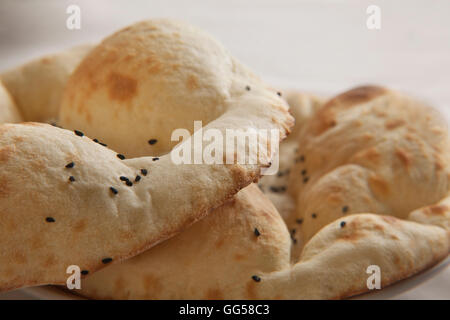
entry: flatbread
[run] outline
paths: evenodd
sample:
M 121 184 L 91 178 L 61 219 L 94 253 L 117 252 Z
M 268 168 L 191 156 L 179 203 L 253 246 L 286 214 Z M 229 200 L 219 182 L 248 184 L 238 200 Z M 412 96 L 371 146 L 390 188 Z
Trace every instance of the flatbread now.
M 121 30 L 106 39 L 97 47 L 89 53 L 70 78 L 64 94 L 58 124 L 65 128 L 81 130 L 93 138 L 100 138 L 114 150 L 120 150 L 128 157 L 151 155 L 157 156 L 169 152 L 178 142 L 171 139 L 173 131 L 181 128 L 194 132 L 194 121 L 202 121 L 203 126 L 230 111 L 231 107 L 257 110 L 263 116 L 278 118 L 276 108 L 285 109 L 285 104 L 275 90 L 270 89 L 254 75 L 231 56 L 223 46 L 206 33 L 192 26 L 180 22 L 164 19 L 158 19 L 141 22 Z M 259 108 L 256 103 L 272 104 L 274 108 Z M 249 122 L 259 123 L 248 118 Z
M 382 288 L 430 267 L 446 257 L 450 249 L 449 216 L 449 203 L 447 199 L 438 204 L 419 209 L 409 215 L 410 219 L 421 223 L 412 222 L 385 215 L 364 213 L 342 216 L 328 223 L 303 245 L 299 242 L 302 236 L 298 220 L 288 229 L 282 224 L 282 216 L 277 214 L 274 207 L 251 185 L 238 193 L 231 202 L 224 205 L 179 235 L 127 261 L 104 269 L 82 280 L 82 289 L 75 292 L 89 298 L 102 299 L 339 299 L 370 291 L 367 284 L 375 266 L 380 269 L 380 284 Z M 284 170 L 289 169 L 295 161 L 287 162 L 292 144 L 296 146 L 303 133 L 294 127 L 292 134 L 280 146 L 280 164 L 282 175 L 265 177 L 260 181 L 261 187 L 272 200 L 276 194 L 279 200 L 275 205 L 285 212 L 284 218 L 288 223 L 291 219 L 287 204 L 290 192 L 270 189 L 282 180 L 288 185 L 289 173 L 284 174 Z M 294 115 L 301 121 L 296 124 L 307 128 L 323 104 L 320 98 L 304 94 L 286 95 Z M 357 168 L 352 170 L 345 168 L 341 173 L 343 178 L 353 182 L 352 178 L 360 173 Z M 358 118 L 363 122 L 371 116 L 369 112 Z M 354 190 L 359 190 L 360 185 L 353 185 Z M 427 130 L 436 130 L 432 126 Z
M 334 299 L 343 298 L 370 291 L 367 285 L 371 272 L 367 272 L 370 265 L 380 269 L 380 284 L 383 288 L 433 265 L 447 256 L 449 249 L 448 233 L 442 228 L 401 220 L 393 217 L 370 214 L 351 215 L 331 223 L 317 233 L 306 245 L 300 259 L 291 265 L 289 261 L 289 235 L 280 217 L 266 200 L 249 187 L 240 192 L 231 203 L 225 205 L 178 236 L 157 246 L 136 257 L 119 264 L 106 268 L 82 280 L 82 289 L 74 291 L 86 297 L 100 299 Z M 260 236 L 254 236 L 254 226 L 260 231 Z
M 15 123 L 23 121 L 19 111 L 16 106 L 9 93 L 0 80 L 0 123 Z
M 81 45 L 62 52 L 45 56 L 1 73 L 0 78 L 12 96 L 25 121 L 48 122 L 54 121 L 58 116 L 63 90 L 70 75 L 82 59 L 89 51 L 94 46 L 90 45 Z
M 298 257 L 304 244 L 323 227 L 333 221 L 349 214 L 369 212 L 393 216 L 404 219 L 414 210 L 437 203 L 448 195 L 450 188 L 450 145 L 447 126 L 434 110 L 422 103 L 397 92 L 380 87 L 366 86 L 350 90 L 330 100 L 306 123 L 298 139 L 298 151 L 292 166 L 288 186 L 289 194 L 295 199 L 295 212 L 287 223 L 290 228 L 297 228 L 299 232 L 299 245 L 292 257 Z
M 250 148 L 246 150 L 250 156 L 259 155 L 257 164 L 217 164 L 175 165 L 169 154 L 159 158 L 147 157 L 128 159 L 77 131 L 64 130 L 50 125 L 36 123 L 6 124 L 0 126 L 0 210 L 2 217 L 0 224 L 0 242 L 4 248 L 0 254 L 0 291 L 29 285 L 52 284 L 64 284 L 67 278 L 66 267 L 77 264 L 81 269 L 91 273 L 105 266 L 133 256 L 176 234 L 220 205 L 245 186 L 259 178 L 261 168 L 270 166 L 272 153 L 258 155 L 258 149 L 268 141 L 259 142 L 258 148 Z M 216 82 L 229 84 L 222 91 L 229 90 L 226 104 L 216 106 L 224 112 L 206 126 L 204 130 L 215 129 L 225 135 L 225 129 L 255 130 L 260 128 L 278 130 L 280 139 L 286 137 L 293 122 L 286 103 L 274 92 L 268 89 L 244 68 L 236 63 L 230 66 L 231 57 L 223 56 L 223 60 L 214 60 L 218 69 L 230 68 L 229 73 L 217 74 Z M 206 55 L 215 59 L 218 44 L 209 37 L 187 25 L 176 35 L 164 27 L 173 23 L 163 20 L 147 23 L 163 30 L 161 48 L 171 47 L 174 55 L 182 51 L 183 57 L 180 68 L 190 65 L 198 53 L 185 46 L 172 47 L 174 43 L 187 43 L 211 51 Z M 192 75 L 199 80 L 211 65 L 206 62 L 192 70 Z M 171 73 L 162 78 L 161 87 L 170 86 Z M 147 37 L 139 31 L 142 24 L 137 24 L 138 36 Z M 244 88 L 248 83 L 254 87 L 250 92 Z M 276 153 L 278 146 L 272 145 L 271 150 Z M 135 39 L 132 32 L 127 32 L 129 38 Z M 122 175 L 130 180 L 121 181 Z M 123 40 L 120 31 L 116 36 Z M 159 48 L 152 48 L 157 53 Z
M 256 185 L 252 184 L 241 191 L 231 200 L 177 236 L 131 259 L 104 269 L 82 280 L 81 289 L 72 291 L 91 298 L 102 299 L 222 299 L 232 297 L 245 297 L 241 284 L 247 283 L 253 275 L 286 269 L 289 265 L 290 249 L 290 236 L 285 224 L 271 203 L 258 189 Z
M 356 214 L 341 218 L 327 225 L 311 238 L 304 248 L 299 262 L 290 269 L 261 276 L 261 281 L 257 283 L 248 282 L 254 299 L 340 299 L 375 290 L 368 287 L 368 283 L 374 284 L 372 267 L 379 268 L 381 289 L 400 280 L 411 276 L 436 264 L 447 256 L 450 248 L 448 231 L 436 226 L 424 225 L 387 216 L 371 214 Z

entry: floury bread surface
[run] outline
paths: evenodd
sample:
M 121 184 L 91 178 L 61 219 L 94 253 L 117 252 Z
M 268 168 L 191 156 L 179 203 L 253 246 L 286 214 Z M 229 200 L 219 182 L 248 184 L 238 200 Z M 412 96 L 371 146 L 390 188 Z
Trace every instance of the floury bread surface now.
M 69 265 L 78 265 L 85 273 L 92 273 L 108 264 L 112 264 L 133 256 L 173 236 L 223 203 L 238 191 L 259 178 L 261 168 L 269 166 L 271 161 L 270 154 L 260 158 L 258 164 L 175 165 L 168 156 L 126 159 L 113 149 L 120 145 L 113 141 L 106 147 L 79 131 L 70 131 L 40 123 L 1 124 L 0 133 L 0 210 L 2 217 L 0 228 L 0 243 L 3 248 L 0 254 L 0 291 L 25 286 L 47 284 L 65 284 L 67 277 L 66 270 Z M 234 130 L 259 129 L 278 130 L 280 139 L 286 137 L 293 122 L 286 103 L 276 93 L 268 89 L 254 76 L 232 58 L 209 36 L 191 26 L 165 20 L 157 20 L 137 24 L 108 38 L 104 43 L 127 41 L 140 43 L 140 39 L 153 38 L 152 34 L 141 31 L 143 25 L 158 29 L 158 47 L 145 47 L 140 54 L 163 59 L 167 54 L 180 55 L 184 58 L 178 61 L 180 70 L 187 70 L 198 57 L 198 51 L 207 50 L 201 54 L 213 60 L 216 68 L 228 72 L 218 73 L 213 81 L 227 97 L 223 105 L 216 91 L 206 98 L 210 103 L 208 107 L 216 110 L 206 128 L 218 130 L 223 133 L 228 129 Z M 116 80 L 113 95 L 134 92 L 121 81 L 123 64 L 114 63 L 119 78 L 110 64 L 97 64 L 92 71 L 100 75 L 111 75 Z M 188 74 L 199 81 L 210 71 L 211 60 L 196 63 Z M 161 94 L 171 91 L 179 76 L 168 73 L 159 77 Z M 181 110 L 187 99 L 202 99 L 195 95 L 188 96 L 186 91 L 184 99 L 164 100 L 167 106 L 159 105 L 162 110 L 174 108 Z M 111 55 L 110 48 L 103 43 L 92 50 L 81 64 L 80 69 L 92 59 L 92 55 Z M 103 118 L 102 127 L 108 127 L 115 132 L 122 130 L 121 121 Z M 75 94 L 84 95 L 85 90 L 69 80 L 66 88 L 77 87 Z M 130 55 L 127 63 L 132 70 L 141 57 Z M 198 82 L 196 89 L 208 94 L 210 88 L 204 82 Z M 146 78 L 139 72 L 140 78 L 135 79 L 138 86 L 145 86 L 139 92 L 145 91 Z M 113 107 L 107 99 L 104 106 L 98 105 L 98 109 Z M 126 136 L 130 128 L 138 128 L 135 123 L 121 133 Z M 246 88 L 247 84 L 255 87 L 249 92 Z M 251 149 L 250 154 L 256 154 L 258 150 Z M 122 108 L 126 108 L 126 102 L 122 101 Z M 173 27 L 179 32 L 173 35 Z M 147 74 L 151 77 L 151 70 L 146 70 Z M 101 92 L 106 88 L 96 88 Z

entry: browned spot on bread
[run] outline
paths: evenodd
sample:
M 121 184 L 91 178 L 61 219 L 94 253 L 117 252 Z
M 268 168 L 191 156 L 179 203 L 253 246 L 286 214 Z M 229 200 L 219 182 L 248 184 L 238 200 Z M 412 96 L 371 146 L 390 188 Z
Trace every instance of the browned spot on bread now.
M 9 196 L 10 192 L 9 184 L 8 180 L 4 177 L 0 177 L 0 198 Z
M 123 291 L 125 283 L 123 278 L 120 276 L 119 276 L 115 279 L 114 284 L 114 290 L 121 291 Z
M 393 240 L 399 240 L 399 238 L 395 235 L 392 234 L 388 236 Z
M 133 234 L 131 231 L 125 230 L 126 231 L 121 231 L 120 233 L 120 237 L 121 239 L 127 241 L 125 240 L 133 239 L 134 235 Z M 189 222 L 190 225 L 193 222 Z
M 19 264 L 25 264 L 27 261 L 25 254 L 21 253 L 23 252 L 15 251 L 12 256 L 12 259 L 14 263 Z
M 379 163 L 381 156 L 380 154 L 375 147 L 373 147 L 366 150 L 364 150 L 355 155 L 355 158 L 356 160 L 363 159 L 370 161 L 370 162 L 375 164 Z
M 398 157 L 405 167 L 409 167 L 411 164 L 412 160 L 406 151 L 402 150 L 404 149 L 397 148 L 395 152 L 395 155 Z
M 255 300 L 258 299 L 256 292 L 256 287 L 257 283 L 255 281 L 251 280 L 248 283 L 247 281 L 246 289 L 247 299 L 251 300 Z
M 186 85 L 189 90 L 193 90 L 199 88 L 199 85 L 197 77 L 193 75 L 189 75 L 186 82 Z
M 391 130 L 392 130 L 401 126 L 405 124 L 405 121 L 400 119 L 393 119 L 386 121 L 385 125 L 386 129 Z
M 216 241 L 215 245 L 217 249 L 221 248 L 224 243 L 225 243 L 225 239 L 223 238 L 221 238 L 217 241 Z
M 223 300 L 224 298 L 223 293 L 218 289 L 209 289 L 206 294 L 205 297 L 205 299 L 210 300 Z
M 0 148 L 0 162 L 7 162 L 15 152 L 15 145 L 7 145 L 4 147 Z
M 380 224 L 375 224 L 373 227 L 375 230 L 382 231 L 384 230 L 384 226 Z
M 16 143 L 20 143 L 24 141 L 24 138 L 19 136 L 15 136 L 14 138 L 13 136 L 13 141 Z
M 344 104 L 348 106 L 362 103 L 367 102 L 387 92 L 388 91 L 384 88 L 376 86 L 360 86 L 345 92 L 330 100 L 325 106 L 334 105 L 344 105 Z
M 43 263 L 43 266 L 47 268 L 51 267 L 52 266 L 56 263 L 56 259 L 54 255 L 53 254 L 49 254 L 45 259 Z
M 354 228 L 349 228 L 345 230 L 347 231 L 341 235 L 340 235 L 339 239 L 341 240 L 353 242 L 357 241 L 365 236 L 364 235 L 362 232 L 360 232 Z
M 361 86 L 345 92 L 330 100 L 317 112 L 315 117 L 311 120 L 311 130 L 314 135 L 318 135 L 337 125 L 336 114 L 340 111 L 349 109 L 359 104 L 367 102 L 387 92 L 387 90 L 383 88 L 374 86 Z
M 145 290 L 149 293 L 153 292 L 157 292 L 161 290 L 162 288 L 162 286 L 159 280 L 154 276 L 150 274 L 148 274 L 144 276 L 143 283 Z
M 82 232 L 86 227 L 86 221 L 84 220 L 79 220 L 79 222 L 78 220 L 74 226 L 73 231 L 76 232 Z
M 449 209 L 446 205 L 440 204 L 442 205 L 434 205 L 429 207 L 425 209 L 424 213 L 427 215 L 442 215 L 446 213 Z
M 235 254 L 234 257 L 235 260 L 238 261 L 244 260 L 246 256 L 242 254 Z
M 343 201 L 343 196 L 342 198 L 341 194 L 335 193 L 333 193 L 328 195 L 326 201 L 330 203 L 336 204 L 344 202 Z
M 109 96 L 112 100 L 125 101 L 129 100 L 135 96 L 137 91 L 137 81 L 133 78 L 116 73 L 112 72 L 109 77 L 107 81 Z
M 43 247 L 43 242 L 42 238 L 40 234 L 33 236 L 33 238 L 31 240 L 31 248 L 34 249 L 38 249 L 42 247 Z
M 36 159 L 30 164 L 33 169 L 34 170 L 39 172 L 45 170 L 46 166 L 46 164 L 44 160 L 40 159 Z
M 396 218 L 392 216 L 383 215 L 381 216 L 382 220 L 383 220 L 388 223 L 391 224 L 397 223 L 397 219 Z
M 387 196 L 390 192 L 388 183 L 380 177 L 375 174 L 374 174 L 369 177 L 369 185 L 372 190 L 375 194 L 383 196 Z

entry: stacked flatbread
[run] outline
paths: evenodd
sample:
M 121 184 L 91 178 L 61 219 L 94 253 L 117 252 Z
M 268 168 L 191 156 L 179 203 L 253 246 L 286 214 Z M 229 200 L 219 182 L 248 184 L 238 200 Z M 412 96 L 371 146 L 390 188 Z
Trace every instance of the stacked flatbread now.
M 322 104 L 323 99 L 307 94 L 290 93 L 287 97 L 298 122 L 291 135 L 280 147 L 280 175 L 262 177 L 260 186 L 283 214 L 283 218 L 253 185 L 241 190 L 233 201 L 223 206 L 181 234 L 138 256 L 117 265 L 106 268 L 82 281 L 81 294 L 87 297 L 105 299 L 338 299 L 369 291 L 367 284 L 369 266 L 379 266 L 381 273 L 381 287 L 386 286 L 430 267 L 446 257 L 449 250 L 448 209 L 435 210 L 432 204 L 448 194 L 449 163 L 446 152 L 434 153 L 435 149 L 448 151 L 449 143 L 445 124 L 434 117 L 435 113 L 418 103 L 398 93 L 376 87 L 360 87 Z M 326 111 L 337 119 L 335 125 L 331 115 L 325 117 L 331 124 L 329 130 L 335 130 L 349 122 L 350 132 L 331 136 L 342 140 L 333 142 L 340 146 L 346 146 L 356 139 L 358 153 L 379 145 L 375 140 L 372 146 L 366 142 L 367 136 L 379 132 L 385 157 L 390 158 L 389 149 L 397 150 L 396 142 L 405 147 L 405 151 L 430 152 L 429 156 L 422 156 L 431 163 L 418 163 L 415 169 L 396 172 L 398 181 L 415 178 L 431 182 L 428 196 L 421 202 L 411 205 L 411 200 L 400 198 L 393 202 L 399 206 L 404 202 L 407 210 L 432 205 L 418 211 L 428 214 L 413 213 L 401 215 L 393 211 L 382 211 L 370 206 L 371 201 L 357 200 L 362 183 L 354 177 L 364 166 L 352 164 L 351 160 L 342 161 L 342 166 L 358 167 L 355 175 L 351 170 L 344 170 L 341 181 L 327 178 L 320 187 L 325 189 L 318 199 L 307 199 L 330 210 L 314 208 L 315 218 L 297 214 L 305 200 L 296 198 L 308 192 L 296 188 L 307 185 L 316 189 L 314 178 L 305 183 L 305 178 L 314 177 L 312 169 L 303 174 L 305 163 L 316 152 L 323 152 L 324 161 L 336 154 L 336 148 L 320 149 L 324 142 L 307 149 L 313 126 L 318 122 Z M 398 163 L 384 163 L 380 170 L 399 170 L 404 163 L 400 157 Z M 412 140 L 419 142 L 422 149 L 397 136 L 411 132 L 417 133 Z M 401 127 L 398 122 L 413 128 L 404 132 L 392 131 Z M 375 193 L 377 189 L 373 189 L 372 197 L 379 202 L 388 201 Z M 309 218 L 323 221 L 318 231 Z M 420 186 L 410 183 L 410 193 Z M 381 117 L 380 121 L 372 124 L 372 117 Z M 342 205 L 336 204 L 336 198 L 345 201 Z M 318 214 L 323 214 L 327 220 L 319 220 Z M 354 124 L 355 119 L 359 120 L 361 128 Z M 349 189 L 347 194 L 341 194 L 345 187 Z M 331 208 L 338 207 L 338 216 Z M 414 122 L 413 118 L 423 119 Z
M 4 247 L 0 255 L 0 291 L 28 285 L 65 284 L 66 268 L 73 263 L 83 269 L 82 289 L 73 292 L 90 298 L 107 299 L 329 299 L 342 298 L 368 291 L 366 269 L 374 264 L 380 268 L 382 287 L 408 277 L 437 263 L 448 255 L 450 238 L 450 182 L 450 144 L 446 127 L 431 109 L 402 94 L 381 87 L 359 87 L 329 100 L 302 93 L 289 93 L 286 97 L 296 122 L 291 134 L 279 147 L 280 169 L 277 175 L 265 177 L 256 185 L 261 169 L 270 165 L 272 153 L 256 164 L 174 165 L 168 153 L 177 143 L 170 140 L 172 131 L 180 127 L 192 130 L 194 121 L 202 121 L 204 127 L 224 132 L 228 129 L 278 129 L 282 140 L 290 132 L 293 122 L 284 100 L 226 52 L 224 48 L 208 35 L 191 26 L 168 20 L 152 20 L 136 24 L 115 33 L 94 48 L 84 47 L 35 61 L 1 75 L 7 90 L 0 89 L 0 121 L 6 123 L 26 121 L 55 122 L 58 127 L 38 123 L 6 124 L 0 126 L 0 243 Z M 251 154 L 259 150 L 245 150 Z

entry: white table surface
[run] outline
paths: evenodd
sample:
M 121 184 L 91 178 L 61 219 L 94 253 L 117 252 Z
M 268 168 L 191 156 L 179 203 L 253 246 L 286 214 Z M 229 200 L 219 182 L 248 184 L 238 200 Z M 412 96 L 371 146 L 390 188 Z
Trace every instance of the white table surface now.
M 318 93 L 337 93 L 352 86 L 367 83 L 386 85 L 407 92 L 432 104 L 450 121 L 450 1 L 446 0 L 395 0 L 303 0 L 229 0 L 225 1 L 203 0 L 167 0 L 163 1 L 95 0 L 48 0 L 34 1 L 0 0 L 0 71 L 24 62 L 31 58 L 64 49 L 77 44 L 97 42 L 110 33 L 133 22 L 153 17 L 168 17 L 181 19 L 197 25 L 214 35 L 237 57 L 269 82 L 280 88 L 295 88 Z M 447 264 L 440 271 L 396 297 L 405 299 L 426 298 L 450 299 L 450 269 Z M 69 4 L 78 4 L 81 10 L 81 30 L 68 30 L 66 26 L 66 9 Z M 381 30 L 369 30 L 366 26 L 366 8 L 373 4 L 381 8 Z M 32 298 L 19 290 L 0 295 L 0 299 Z

